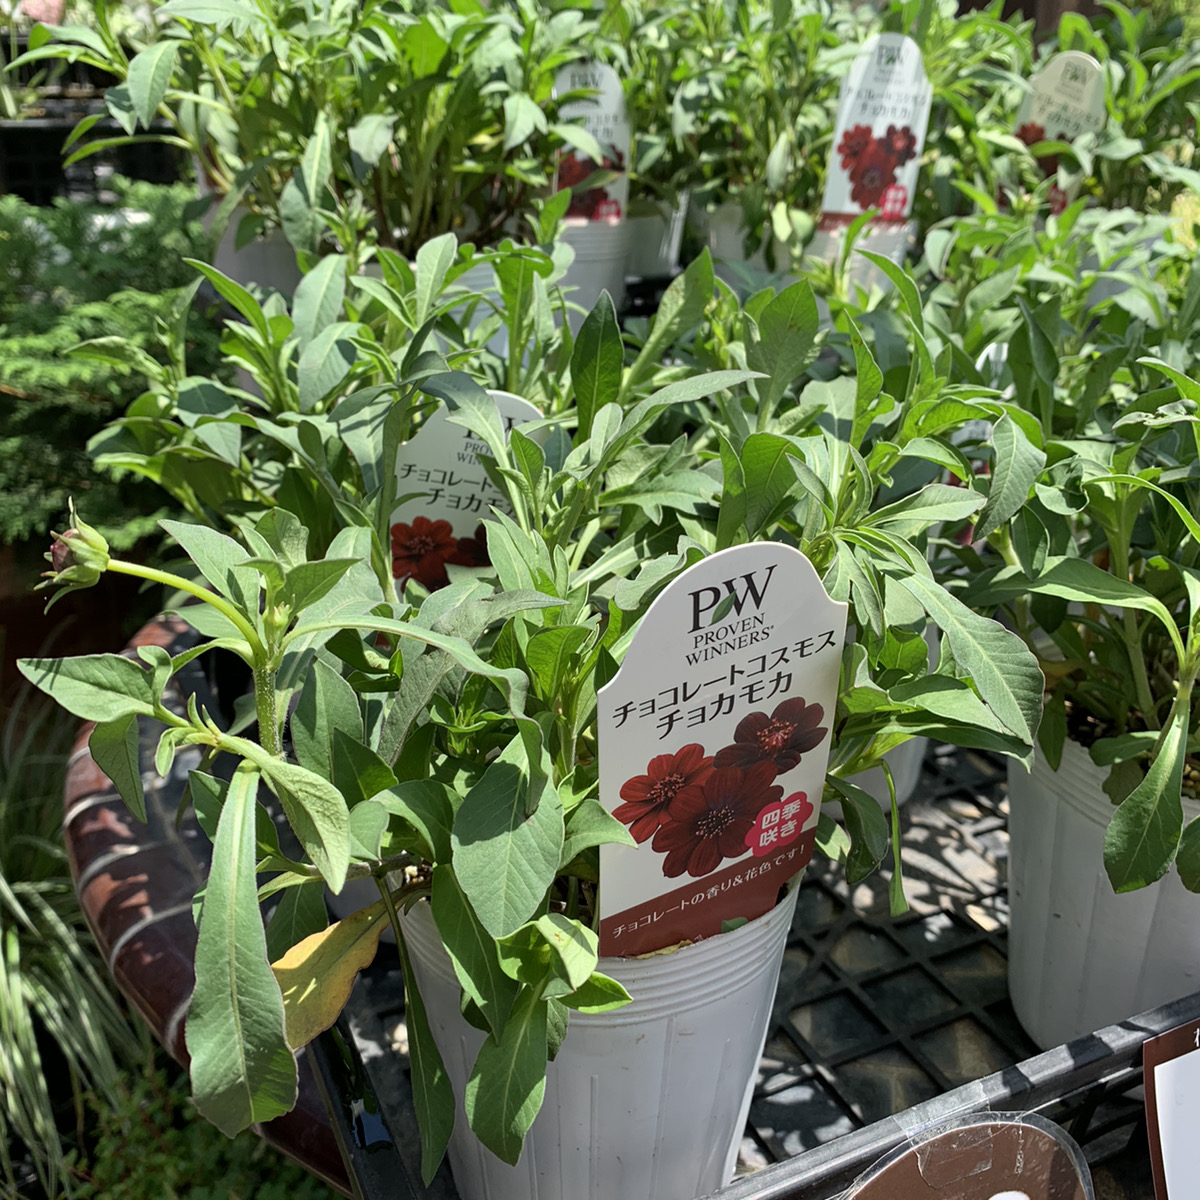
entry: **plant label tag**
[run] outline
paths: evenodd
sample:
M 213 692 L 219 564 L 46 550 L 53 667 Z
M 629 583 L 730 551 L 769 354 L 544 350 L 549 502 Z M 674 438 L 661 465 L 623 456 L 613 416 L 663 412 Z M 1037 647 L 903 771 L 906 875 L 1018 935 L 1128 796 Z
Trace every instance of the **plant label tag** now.
M 1200 1115 L 1200 1021 L 1195 1020 L 1148 1040 L 1143 1044 L 1143 1061 L 1146 1120 L 1153 1180 L 1156 1200 L 1179 1200 L 1194 1195 L 1200 1172 L 1200 1143 L 1196 1136 Z
M 573 189 L 595 176 L 595 184 L 584 191 L 575 191 L 566 214 L 567 219 L 618 222 L 625 217 L 628 203 L 629 185 L 628 169 L 631 151 L 632 131 L 620 78 L 611 66 L 583 60 L 562 68 L 556 76 L 555 96 L 583 91 L 591 94 L 565 103 L 560 108 L 561 122 L 578 124 L 596 139 L 603 154 L 599 163 L 578 149 L 568 149 L 560 156 L 556 177 L 556 191 L 569 186 Z
M 875 224 L 904 223 L 911 213 L 933 91 L 925 72 L 921 53 L 914 40 L 891 32 L 870 37 L 843 80 L 819 227 L 828 230 L 845 227 L 865 211 L 879 209 Z
M 1066 51 L 1055 56 L 1039 71 L 1033 75 L 1017 116 L 1016 137 L 1029 146 L 1044 141 L 1073 141 L 1084 133 L 1102 131 L 1107 121 L 1104 69 L 1095 58 L 1080 51 Z M 1078 182 L 1068 192 L 1056 184 L 1051 188 L 1050 205 L 1052 213 L 1060 213 L 1078 194 Z M 1057 173 L 1058 155 L 1045 155 L 1038 158 L 1041 169 L 1047 177 Z
M 633 637 L 617 675 L 597 693 L 600 803 L 628 828 L 637 846 L 607 844 L 600 847 L 600 954 L 633 957 L 719 934 L 726 922 L 757 917 L 773 908 L 782 887 L 803 870 L 811 857 L 831 740 L 848 605 L 830 600 L 813 566 L 801 551 L 779 544 L 761 543 L 730 548 L 700 561 L 673 580 L 651 605 Z
M 398 448 L 396 462 L 398 502 L 389 520 L 393 575 L 398 595 L 410 577 L 432 591 L 448 583 L 447 564 L 469 567 L 489 566 L 482 521 L 493 507 L 511 516 L 512 510 L 505 495 L 490 481 L 477 456 L 489 453 L 486 444 L 462 426 L 449 421 L 444 404 L 427 418 L 414 437 Z M 534 404 L 511 393 L 492 390 L 488 394 L 494 400 L 505 430 L 542 418 Z

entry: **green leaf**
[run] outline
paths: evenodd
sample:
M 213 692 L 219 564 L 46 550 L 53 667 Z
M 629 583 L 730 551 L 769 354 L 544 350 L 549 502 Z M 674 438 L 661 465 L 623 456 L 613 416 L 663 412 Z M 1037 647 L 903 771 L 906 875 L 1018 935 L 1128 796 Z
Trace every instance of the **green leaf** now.
M 854 884 L 869 876 L 880 864 L 889 847 L 888 823 L 875 797 L 847 780 L 834 776 L 827 776 L 826 783 L 833 788 L 842 804 L 843 818 L 851 843 L 845 866 L 848 883 Z
M 315 865 L 335 893 L 339 892 L 344 884 L 350 859 L 350 828 L 349 809 L 342 795 L 331 782 L 297 765 L 275 759 L 253 744 L 237 739 L 238 748 L 260 769 L 268 785 L 280 800 L 289 823 Z
M 284 889 L 266 927 L 267 953 L 269 961 L 276 962 L 291 948 L 310 935 L 325 930 L 328 926 L 328 916 L 325 899 L 325 887 L 322 881 L 314 880 L 307 883 Z
M 295 291 L 292 310 L 295 334 L 303 350 L 317 335 L 337 320 L 342 311 L 346 285 L 346 257 L 342 255 L 328 255 L 321 258 L 316 265 L 302 278 Z
M 1021 428 L 1005 413 L 994 425 L 991 439 L 995 453 L 992 481 L 987 501 L 976 523 L 976 538 L 986 537 L 999 527 L 1007 525 L 1024 507 L 1034 484 L 1046 463 L 1045 453 L 1031 443 Z
M 399 783 L 372 798 L 389 812 L 402 818 L 418 832 L 426 843 L 429 853 L 426 857 L 435 864 L 449 863 L 452 855 L 451 836 L 457 797 L 447 785 L 431 779 L 418 779 Z
M 261 307 L 248 290 L 212 266 L 195 259 L 183 260 L 197 270 L 209 281 L 220 296 L 229 302 L 250 324 L 258 334 L 264 344 L 269 344 L 271 339 L 266 317 Z
M 591 635 L 585 627 L 573 626 L 557 626 L 537 632 L 529 640 L 525 654 L 526 661 L 540 695 L 547 700 L 562 694 L 568 681 L 580 667 L 578 652 Z
M 876 509 L 865 518 L 863 524 L 885 529 L 902 537 L 912 538 L 928 532 L 937 523 L 945 521 L 954 522 L 964 519 L 980 508 L 984 501 L 982 496 L 969 489 L 934 482 L 896 502 Z
M 140 769 L 138 723 L 135 715 L 128 716 L 96 724 L 89 739 L 89 749 L 96 764 L 112 782 L 133 815 L 144 824 L 147 820 L 145 800 Z
M 599 972 L 595 972 L 583 984 L 572 993 L 558 998 L 567 1007 L 581 1012 L 592 1013 L 608 1012 L 622 1007 L 631 1002 L 633 998 L 619 982 Z
M 533 782 L 524 742 L 517 736 L 487 768 L 477 784 L 467 793 L 454 819 L 452 841 L 456 877 L 484 926 L 495 938 L 507 936 L 531 919 L 542 903 L 556 873 L 564 838 L 563 812 L 558 794 L 543 776 L 541 796 L 532 814 L 526 816 L 527 802 Z
M 569 811 L 566 820 L 565 837 L 560 859 L 560 868 L 565 868 L 584 851 L 592 847 L 609 844 L 637 845 L 626 826 L 620 822 L 596 799 L 590 797 L 583 800 Z
M 773 298 L 757 318 L 759 337 L 747 346 L 746 366 L 767 376 L 765 405 L 771 411 L 787 389 L 814 361 L 818 352 L 817 337 L 819 320 L 816 302 L 808 282 L 801 280 L 790 285 Z
M 176 540 L 204 577 L 222 596 L 239 602 L 243 597 L 243 589 L 234 574 L 234 568 L 244 565 L 250 558 L 248 552 L 235 540 L 211 528 L 163 519 L 159 525 Z
M 17 667 L 27 680 L 75 716 L 85 720 L 107 722 L 138 715 L 154 715 L 156 699 L 152 692 L 152 673 L 128 658 L 113 654 L 79 656 L 66 659 L 18 659 Z
M 898 581 L 919 601 L 948 639 L 955 662 L 969 674 L 983 700 L 1004 725 L 1032 751 L 1042 705 L 1044 678 L 1035 658 L 1018 636 L 992 620 L 974 613 L 934 581 L 922 575 L 899 576 Z
M 336 322 L 322 330 L 302 351 L 297 366 L 297 387 L 301 410 L 310 413 L 345 380 L 353 367 L 358 354 L 352 338 L 360 332 L 360 326 L 352 322 Z
M 1195 818 L 1184 829 L 1180 842 L 1176 860 L 1178 870 L 1185 887 L 1192 892 L 1200 892 L 1200 818 Z
M 457 255 L 458 245 L 456 234 L 447 233 L 423 243 L 416 255 L 415 292 L 416 305 L 415 326 L 421 327 L 431 316 L 438 296 L 444 287 L 447 272 L 454 263 Z
M 266 937 L 259 913 L 255 872 L 255 814 L 258 774 L 242 765 L 235 773 L 220 818 L 201 912 L 195 956 L 196 980 L 185 1028 L 194 1101 L 198 1110 L 230 1137 L 256 1122 L 265 1121 L 292 1110 L 298 1094 L 297 1067 L 285 1036 L 283 997 L 268 960 Z
M 571 375 L 578 414 L 577 445 L 582 445 L 590 435 L 594 417 L 605 405 L 616 401 L 620 391 L 624 358 L 624 348 L 613 302 L 607 291 L 603 292 L 582 323 L 571 355 Z
M 1104 846 L 1104 863 L 1110 881 L 1117 894 L 1149 885 L 1166 873 L 1177 850 L 1183 823 L 1181 792 L 1187 742 L 1189 713 L 1188 708 L 1177 706 L 1162 743 L 1143 780 L 1115 810 L 1105 835 Z
M 133 107 L 143 127 L 149 128 L 164 98 L 174 70 L 176 55 L 179 45 L 177 41 L 164 39 L 153 43 L 134 57 L 129 64 L 126 82 Z
M 484 1145 L 505 1162 L 515 1165 L 521 1153 L 525 1135 L 541 1107 L 544 1097 L 547 1054 L 547 1021 L 546 1004 L 535 987 L 524 986 L 500 1038 L 488 1037 L 480 1051 L 465 1090 L 465 1108 L 471 1129 Z
M 363 729 L 359 700 L 355 692 L 341 675 L 319 657 L 315 662 L 300 694 L 299 701 L 290 721 L 294 753 L 300 765 L 325 778 L 332 777 L 332 749 L 334 730 L 340 730 L 350 737 L 361 741 Z
M 413 1100 L 421 1142 L 421 1173 L 426 1187 L 430 1184 L 441 1162 L 454 1125 L 456 1105 L 454 1092 L 430 1029 L 424 1002 L 417 987 L 405 938 L 398 938 L 398 946 L 404 978 L 406 1027 L 408 1032 Z
M 463 990 L 478 1006 L 494 1035 L 499 1036 L 510 1015 L 520 986 L 501 969 L 496 942 L 476 916 L 449 865 L 439 865 L 434 868 L 431 901 L 434 921 Z
M 373 168 L 377 166 L 392 140 L 392 133 L 396 120 L 395 116 L 379 113 L 369 113 L 348 129 L 347 135 L 353 170 L 359 182 L 365 181 Z
M 752 538 L 764 531 L 770 519 L 777 516 L 781 505 L 799 485 L 792 460 L 799 454 L 795 444 L 779 435 L 768 433 L 753 433 L 744 442 L 740 457 L 744 481 L 745 523 L 747 532 Z
M 1071 601 L 1103 604 L 1137 609 L 1151 613 L 1161 621 L 1175 644 L 1180 658 L 1184 658 L 1183 647 L 1176 623 L 1168 609 L 1156 597 L 1129 581 L 1117 577 L 1086 560 L 1075 558 L 1057 558 L 1049 568 L 1029 584 L 1029 590 Z
M 158 17 L 168 16 L 210 26 L 218 31 L 232 25 L 242 28 L 259 26 L 265 23 L 263 16 L 253 7 L 239 3 L 235 0 L 169 0 L 155 11 Z

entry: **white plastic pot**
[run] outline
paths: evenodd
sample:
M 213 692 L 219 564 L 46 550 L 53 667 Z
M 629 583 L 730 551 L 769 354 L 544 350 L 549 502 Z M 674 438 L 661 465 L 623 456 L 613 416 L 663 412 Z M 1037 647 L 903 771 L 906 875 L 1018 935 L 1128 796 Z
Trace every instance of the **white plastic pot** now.
M 684 193 L 673 206 L 662 202 L 656 202 L 654 213 L 627 217 L 629 240 L 626 258 L 625 273 L 627 277 L 652 279 L 671 277 L 678 270 L 681 244 L 688 208 L 688 196 Z
M 629 223 L 622 220 L 605 221 L 597 220 L 567 219 L 561 228 L 560 239 L 573 247 L 575 257 L 559 284 L 567 291 L 567 299 L 583 310 L 570 312 L 568 322 L 573 331 L 577 331 L 603 291 L 608 291 L 618 312 L 624 302 L 626 261 L 630 235 Z
M 598 969 L 620 981 L 635 999 L 624 1008 L 605 1014 L 571 1014 L 567 1035 L 555 1061 L 548 1066 L 545 1098 L 516 1167 L 505 1164 L 479 1143 L 467 1126 L 461 1097 L 484 1035 L 465 1022 L 459 1012 L 460 989 L 426 904 L 416 905 L 401 921 L 433 1032 L 459 1103 L 448 1155 L 462 1200 L 690 1200 L 721 1188 L 732 1178 L 795 904 L 798 880 L 786 898 L 767 914 L 731 932 L 664 954 L 640 959 L 602 958 Z
M 1047 1049 L 1200 989 L 1200 897 L 1186 891 L 1174 870 L 1151 887 L 1117 896 L 1103 868 L 1103 838 L 1114 807 L 1101 788 L 1107 771 L 1095 766 L 1082 746 L 1068 741 L 1056 773 L 1038 751 L 1031 774 L 1009 762 L 1009 986 L 1014 1010 L 1036 1044 Z M 1184 800 L 1185 823 L 1200 814 L 1200 805 Z
M 239 208 L 232 215 L 216 247 L 213 264 L 220 271 L 244 286 L 255 284 L 267 289 L 278 291 L 290 299 L 303 274 L 297 264 L 295 251 L 279 227 L 274 227 L 238 249 L 235 244 L 238 226 L 246 211 Z

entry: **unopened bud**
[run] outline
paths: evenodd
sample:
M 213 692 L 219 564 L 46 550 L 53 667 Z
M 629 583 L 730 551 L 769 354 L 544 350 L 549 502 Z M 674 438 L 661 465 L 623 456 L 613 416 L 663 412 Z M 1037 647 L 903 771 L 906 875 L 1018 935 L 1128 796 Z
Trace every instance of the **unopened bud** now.
M 43 573 L 43 582 L 37 587 L 58 589 L 48 602 L 47 609 L 61 596 L 69 592 L 91 587 L 98 581 L 108 567 L 109 549 L 106 540 L 93 528 L 78 518 L 71 503 L 70 508 L 71 526 L 61 534 L 53 533 L 54 543 L 45 556 L 53 570 Z

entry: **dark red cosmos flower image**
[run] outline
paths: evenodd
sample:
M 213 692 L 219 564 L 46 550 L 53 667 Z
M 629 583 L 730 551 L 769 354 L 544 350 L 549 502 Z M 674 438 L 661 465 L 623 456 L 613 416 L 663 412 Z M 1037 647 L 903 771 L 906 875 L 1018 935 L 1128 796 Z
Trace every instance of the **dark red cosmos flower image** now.
M 871 129 L 868 125 L 856 125 L 845 132 L 841 141 L 838 146 L 837 151 L 841 157 L 843 169 L 850 170 L 852 165 L 866 150 L 873 140 Z
M 612 170 L 619 171 L 624 169 L 623 155 L 613 147 L 608 147 L 612 154 L 605 154 L 599 166 L 589 157 L 576 154 L 567 154 L 560 159 L 558 171 L 558 184 L 560 188 L 566 187 L 575 188 L 598 170 Z M 584 192 L 574 193 L 565 216 L 592 219 L 602 214 L 598 211 L 610 199 L 604 187 L 594 187 Z
M 455 550 L 446 561 L 454 565 L 470 567 L 491 566 L 487 546 L 486 531 L 484 526 L 480 524 L 471 538 L 458 538 Z
M 828 731 L 820 724 L 823 718 L 823 707 L 819 704 L 807 704 L 802 697 L 794 697 L 779 704 L 769 718 L 765 712 L 758 711 L 748 714 L 735 728 L 735 743 L 718 751 L 714 759 L 716 768 L 750 767 L 763 762 L 770 763 L 774 772 L 780 774 L 789 771 L 801 761 L 802 755 L 817 747 Z
M 896 161 L 886 144 L 873 140 L 870 145 L 856 161 L 850 171 L 851 189 L 851 199 L 864 210 L 878 207 L 885 192 L 895 181 Z
M 1045 128 L 1037 122 L 1027 122 L 1019 127 L 1016 131 L 1016 137 L 1027 146 L 1045 140 Z
M 657 756 L 649 761 L 646 774 L 632 777 L 621 786 L 620 795 L 625 802 L 613 810 L 613 816 L 630 827 L 630 833 L 639 844 L 650 838 L 667 818 L 667 808 L 685 789 L 702 787 L 712 773 L 712 758 L 704 755 L 704 746 L 694 743 L 685 746 L 675 753 Z
M 686 873 L 693 877 L 700 877 L 714 871 L 725 858 L 741 858 L 746 852 L 745 839 L 762 808 L 779 800 L 783 793 L 782 786 L 771 786 L 776 771 L 770 762 L 762 761 L 744 769 L 735 767 L 713 770 L 702 786 L 683 788 L 669 804 L 667 819 L 654 835 L 653 850 L 666 854 L 662 869 L 665 877 L 673 878 Z
M 448 581 L 445 565 L 458 551 L 458 542 L 448 521 L 441 519 L 431 521 L 419 515 L 410 524 L 398 523 L 391 526 L 391 544 L 393 560 L 393 576 L 398 580 L 414 579 L 431 589 L 446 585 Z
M 882 141 L 893 157 L 897 166 L 901 166 L 913 159 L 916 155 L 916 137 L 908 125 L 897 127 L 890 124 Z

